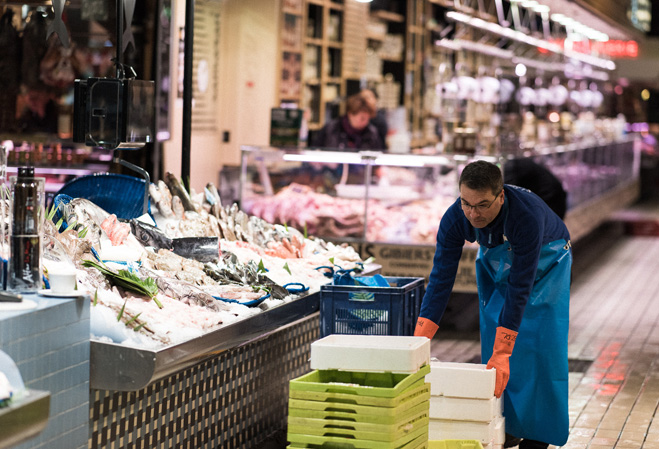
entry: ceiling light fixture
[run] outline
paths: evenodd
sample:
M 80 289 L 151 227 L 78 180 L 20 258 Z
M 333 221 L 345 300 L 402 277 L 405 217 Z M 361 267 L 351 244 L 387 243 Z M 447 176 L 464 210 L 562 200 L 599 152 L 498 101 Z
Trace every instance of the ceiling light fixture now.
M 446 13 L 446 18 L 458 22 L 483 30 L 491 32 L 494 34 L 533 46 L 550 51 L 554 53 L 567 56 L 569 58 L 601 68 L 610 70 L 614 70 L 616 66 L 613 61 L 604 59 L 586 54 L 563 49 L 560 45 L 530 36 L 521 32 L 475 17 L 456 11 L 450 11 Z M 574 22 L 573 19 L 567 18 L 568 23 Z M 552 20 L 553 18 L 557 15 L 552 15 Z

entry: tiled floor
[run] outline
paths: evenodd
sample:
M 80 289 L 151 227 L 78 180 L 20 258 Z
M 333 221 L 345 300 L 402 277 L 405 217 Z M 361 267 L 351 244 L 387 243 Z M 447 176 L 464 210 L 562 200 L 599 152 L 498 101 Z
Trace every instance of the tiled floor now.
M 570 374 L 570 437 L 564 449 L 659 449 L 659 237 L 638 237 L 621 234 L 619 226 L 612 226 L 609 231 L 575 248 L 574 278 L 571 295 L 569 344 Z M 434 338 L 431 355 L 445 361 L 473 361 L 480 351 L 476 332 L 453 332 Z M 633 218 L 634 213 L 625 215 L 625 219 Z M 648 218 L 646 210 L 642 219 Z

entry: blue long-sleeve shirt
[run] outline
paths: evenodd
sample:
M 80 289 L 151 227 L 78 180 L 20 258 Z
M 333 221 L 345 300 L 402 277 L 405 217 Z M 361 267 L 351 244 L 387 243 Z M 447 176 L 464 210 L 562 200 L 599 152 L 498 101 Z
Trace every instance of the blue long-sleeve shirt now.
M 437 236 L 437 244 L 428 285 L 421 306 L 420 316 L 438 323 L 444 313 L 455 279 L 460 258 L 465 241 L 474 242 L 478 240 L 479 245 L 491 248 L 504 243 L 504 234 L 512 248 L 513 260 L 509 275 L 504 306 L 499 319 L 499 325 L 515 331 L 519 329 L 524 309 L 533 288 L 541 249 L 544 244 L 561 239 L 569 240 L 569 233 L 563 221 L 535 194 L 525 189 L 509 185 L 504 185 L 504 193 L 505 203 L 497 217 L 487 226 L 478 230 L 472 226 L 462 211 L 461 202 L 459 198 L 449 208 L 441 220 Z

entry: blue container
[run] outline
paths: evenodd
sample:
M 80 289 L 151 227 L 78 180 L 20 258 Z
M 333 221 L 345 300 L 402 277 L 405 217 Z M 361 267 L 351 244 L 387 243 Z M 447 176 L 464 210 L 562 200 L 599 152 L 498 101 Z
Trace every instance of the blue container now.
M 121 174 L 107 173 L 100 173 L 78 177 L 68 182 L 57 192 L 56 197 L 61 195 L 60 199 L 64 198 L 65 204 L 72 198 L 86 198 L 111 214 L 115 214 L 118 218 L 129 219 L 136 218 L 151 210 L 149 205 L 144 212 L 144 200 L 148 193 L 148 188 L 144 179 Z M 59 214 L 55 222 L 60 218 Z
M 338 285 L 330 284 L 321 286 L 320 293 L 320 319 L 321 323 L 320 334 L 321 338 L 331 334 L 388 335 L 413 335 L 419 313 L 424 291 L 424 278 L 417 278 L 385 277 L 391 287 L 375 287 L 352 285 Z

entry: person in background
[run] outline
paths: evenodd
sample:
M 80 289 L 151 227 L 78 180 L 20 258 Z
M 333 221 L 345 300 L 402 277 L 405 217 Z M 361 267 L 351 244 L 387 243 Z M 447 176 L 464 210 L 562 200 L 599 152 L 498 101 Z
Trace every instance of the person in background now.
M 386 138 L 388 131 L 388 125 L 386 119 L 386 112 L 382 109 L 377 108 L 378 99 L 377 94 L 373 89 L 366 88 L 361 91 L 361 95 L 371 104 L 373 108 L 376 111 L 375 115 L 371 118 L 370 123 L 375 126 L 378 132 L 381 141 L 384 147 L 388 146 L 387 145 Z
M 569 233 L 564 223 L 537 195 L 526 189 L 504 184 L 501 170 L 495 165 L 482 160 L 467 164 L 459 178 L 460 197 L 452 204 L 441 219 L 432 269 L 414 335 L 432 338 L 436 332 L 452 290 L 465 241 L 478 242 L 480 246 L 476 264 L 476 272 L 480 313 L 481 356 L 488 369 L 496 368 L 495 397 L 503 396 L 507 439 L 505 447 L 518 445 L 520 449 L 545 449 L 550 444 L 562 446 L 569 436 L 567 335 L 569 316 L 570 274 L 572 257 Z
M 370 124 L 370 120 L 377 113 L 372 104 L 360 93 L 348 97 L 346 104 L 346 114 L 328 123 L 317 133 L 312 142 L 312 146 L 334 149 L 345 150 L 383 149 L 384 145 L 380 138 L 377 130 L 374 125 Z
M 505 183 L 525 188 L 538 195 L 561 219 L 565 218 L 567 206 L 567 195 L 563 187 L 561 182 L 549 169 L 530 158 L 519 158 L 517 159 L 512 159 L 506 162 L 503 170 Z

